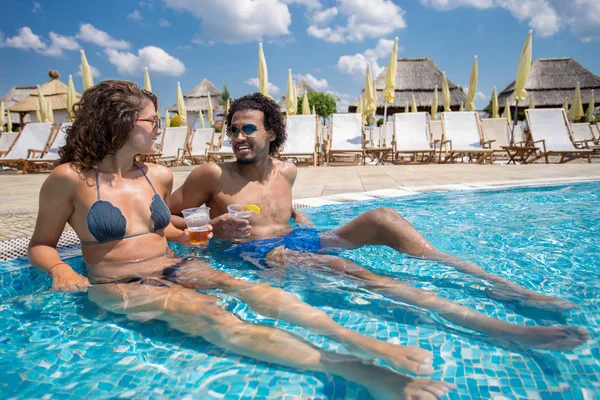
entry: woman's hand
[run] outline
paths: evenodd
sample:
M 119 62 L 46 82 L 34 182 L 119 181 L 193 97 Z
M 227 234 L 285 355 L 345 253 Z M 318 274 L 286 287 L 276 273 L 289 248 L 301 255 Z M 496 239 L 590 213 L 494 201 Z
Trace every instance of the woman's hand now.
M 87 289 L 90 285 L 88 278 L 81 275 L 76 272 L 66 263 L 62 263 L 55 267 L 50 271 L 50 275 L 52 278 L 52 287 L 51 291 L 60 292 L 72 292 L 87 291 Z
M 198 245 L 192 244 L 189 229 L 183 229 L 185 230 L 181 231 L 181 235 L 177 238 L 176 242 L 184 246 L 189 247 L 193 247 L 191 246 L 203 248 L 207 246 L 205 245 Z M 214 235 L 213 234 L 212 232 L 213 228 L 209 223 L 208 228 L 209 233 L 208 236 L 208 240 L 212 239 Z

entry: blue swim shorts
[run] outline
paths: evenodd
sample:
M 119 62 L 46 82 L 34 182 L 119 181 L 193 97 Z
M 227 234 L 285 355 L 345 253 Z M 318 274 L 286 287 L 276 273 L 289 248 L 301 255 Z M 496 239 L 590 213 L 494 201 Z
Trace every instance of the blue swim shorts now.
M 287 234 L 276 238 L 262 239 L 233 245 L 224 251 L 224 253 L 233 257 L 241 259 L 248 257 L 258 260 L 264 259 L 268 253 L 280 246 L 284 247 L 291 250 L 307 252 L 317 252 L 322 248 L 318 230 L 311 228 L 298 228 Z

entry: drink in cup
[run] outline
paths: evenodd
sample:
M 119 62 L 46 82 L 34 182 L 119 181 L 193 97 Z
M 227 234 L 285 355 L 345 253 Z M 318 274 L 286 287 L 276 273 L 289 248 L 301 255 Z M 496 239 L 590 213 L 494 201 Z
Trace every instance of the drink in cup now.
M 205 247 L 209 242 L 209 237 L 210 232 L 208 226 L 210 218 L 210 207 L 202 207 L 192 208 L 184 210 L 182 212 L 189 231 L 191 243 L 192 245 Z

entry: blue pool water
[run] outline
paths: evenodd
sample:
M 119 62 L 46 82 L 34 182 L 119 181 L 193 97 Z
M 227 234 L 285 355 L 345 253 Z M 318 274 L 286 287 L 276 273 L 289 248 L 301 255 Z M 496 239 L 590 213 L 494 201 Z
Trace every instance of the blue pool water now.
M 286 275 L 276 270 L 263 271 L 219 257 L 220 245 L 215 242 L 201 257 L 219 269 L 248 280 L 268 282 L 292 292 L 310 304 L 324 310 L 338 323 L 369 336 L 401 344 L 417 346 L 433 351 L 436 371 L 430 378 L 456 383 L 457 389 L 448 396 L 454 399 L 590 399 L 600 396 L 600 351 L 599 346 L 600 298 L 600 182 L 557 187 L 479 192 L 444 193 L 315 208 L 305 211 L 322 228 L 334 228 L 377 206 L 390 206 L 402 214 L 439 249 L 474 262 L 529 289 L 575 302 L 581 307 L 561 316 L 515 309 L 485 296 L 482 282 L 443 265 L 402 256 L 387 248 L 369 247 L 345 252 L 344 255 L 380 274 L 396 277 L 496 318 L 520 324 L 535 325 L 565 324 L 588 327 L 591 340 L 572 351 L 556 352 L 506 346 L 444 320 L 429 312 L 391 300 L 354 286 L 350 281 L 324 276 L 311 271 L 292 269 Z M 230 398 L 313 398 L 318 399 L 371 398 L 363 386 L 321 373 L 302 372 L 237 356 L 198 339 L 171 330 L 162 322 L 139 323 L 105 311 L 90 303 L 85 295 L 49 293 L 49 278 L 30 268 L 24 259 L 0 263 L 0 398 L 88 397 L 109 398 L 187 398 L 207 399 Z M 294 325 L 260 316 L 237 300 L 216 291 L 230 311 L 247 321 L 284 328 L 329 351 L 347 352 L 340 344 Z M 77 270 L 82 270 L 78 249 L 62 251 Z

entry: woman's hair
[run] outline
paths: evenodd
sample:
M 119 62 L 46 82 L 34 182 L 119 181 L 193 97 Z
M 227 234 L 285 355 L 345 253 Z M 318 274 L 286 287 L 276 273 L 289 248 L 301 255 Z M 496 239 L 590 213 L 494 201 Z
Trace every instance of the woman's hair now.
M 70 162 L 82 170 L 89 170 L 93 168 L 109 154 L 113 154 L 126 143 L 140 113 L 149 102 L 158 107 L 157 97 L 153 94 L 140 88 L 134 83 L 126 81 L 110 80 L 101 82 L 85 91 L 79 102 L 72 107 L 76 117 L 72 125 L 67 128 L 66 139 L 66 144 L 59 149 L 59 164 Z
M 256 110 L 264 112 L 264 127 L 268 130 L 273 130 L 276 136 L 275 140 L 270 142 L 269 151 L 269 155 L 275 155 L 278 148 L 280 148 L 286 140 L 287 136 L 282 115 L 280 108 L 275 101 L 258 92 L 244 96 L 233 101 L 230 105 L 226 119 L 228 128 L 231 124 L 233 115 L 238 111 L 251 110 Z

